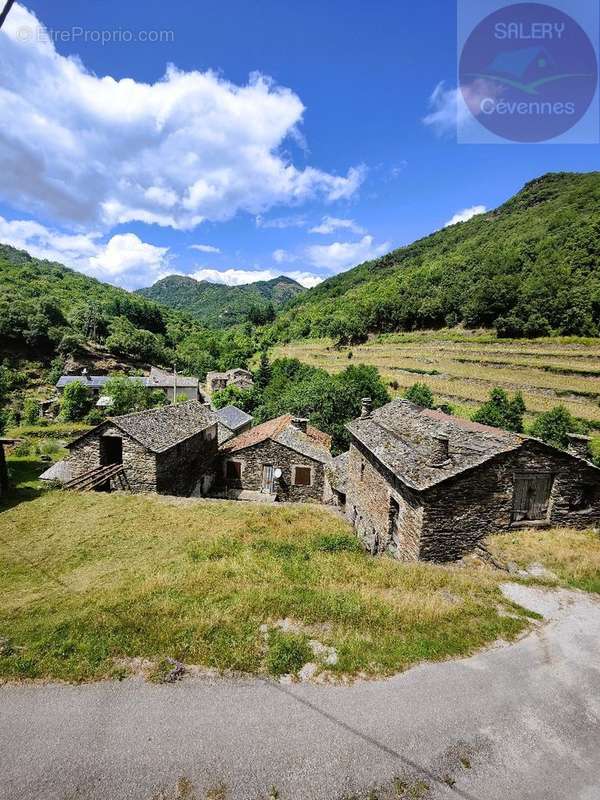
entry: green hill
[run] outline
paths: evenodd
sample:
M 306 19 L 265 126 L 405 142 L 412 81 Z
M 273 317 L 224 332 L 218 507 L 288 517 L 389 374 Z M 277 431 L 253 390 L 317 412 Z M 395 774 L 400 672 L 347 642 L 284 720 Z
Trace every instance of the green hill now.
M 157 282 L 151 287 L 139 290 L 137 294 L 174 309 L 186 311 L 200 321 L 213 327 L 227 327 L 244 321 L 248 319 L 259 324 L 272 320 L 276 311 L 305 290 L 302 286 L 292 279 L 282 276 L 271 280 L 238 286 L 229 286 L 196 280 L 188 276 L 171 275 Z
M 468 327 L 496 327 L 500 336 L 533 336 L 551 333 L 597 336 L 600 328 L 600 172 L 583 174 L 549 174 L 527 184 L 522 191 L 498 209 L 437 232 L 421 240 L 330 279 L 300 296 L 280 315 L 269 333 L 273 341 L 287 341 L 304 337 L 331 336 L 341 341 L 361 341 L 368 333 L 437 328 L 462 324 Z

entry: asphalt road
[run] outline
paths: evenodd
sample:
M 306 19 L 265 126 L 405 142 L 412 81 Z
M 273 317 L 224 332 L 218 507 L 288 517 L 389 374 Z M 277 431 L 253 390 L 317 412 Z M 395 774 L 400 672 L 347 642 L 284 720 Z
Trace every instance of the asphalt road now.
M 8 800 L 155 800 L 159 798 L 203 798 L 213 789 L 212 798 L 267 798 L 274 785 L 281 800 L 332 800 L 382 786 L 379 797 L 391 796 L 394 777 L 408 783 L 413 797 L 479 800 L 596 800 L 600 797 L 600 604 L 597 598 L 578 593 L 544 591 L 511 586 L 514 599 L 545 615 L 547 622 L 512 646 L 499 645 L 466 660 L 420 666 L 386 681 L 358 683 L 350 687 L 189 678 L 174 685 L 154 686 L 137 679 L 80 686 L 52 685 L 8 686 L 0 687 L 0 798 Z

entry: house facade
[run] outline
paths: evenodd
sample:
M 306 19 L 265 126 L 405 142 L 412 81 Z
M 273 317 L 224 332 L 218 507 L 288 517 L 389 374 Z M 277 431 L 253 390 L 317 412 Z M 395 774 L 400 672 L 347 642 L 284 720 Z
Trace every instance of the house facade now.
M 242 390 L 251 388 L 254 384 L 251 371 L 241 368 L 234 368 L 224 372 L 220 372 L 212 371 L 207 373 L 206 380 L 206 393 L 210 396 L 215 392 L 226 388 L 230 385 Z
M 172 495 L 187 496 L 193 494 L 206 495 L 214 480 L 218 443 L 218 422 L 214 414 L 207 406 L 194 400 L 109 419 L 69 444 L 68 470 L 72 480 L 105 466 L 122 465 L 128 488 L 135 492 L 153 492 Z
M 307 420 L 285 415 L 257 426 L 226 442 L 221 448 L 219 483 L 226 497 L 248 499 L 261 494 L 274 500 L 296 502 L 331 502 L 331 492 L 327 472 L 332 463 L 330 437 L 309 425 Z
M 584 529 L 600 524 L 600 471 L 586 459 L 586 437 L 573 437 L 571 453 L 564 452 L 539 441 L 418 407 L 406 401 L 397 400 L 373 412 L 369 402 L 364 400 L 362 416 L 348 425 L 351 436 L 346 483 L 346 513 L 366 547 L 373 553 L 389 552 L 399 559 L 444 561 L 459 559 L 489 534 L 521 528 L 558 526 Z

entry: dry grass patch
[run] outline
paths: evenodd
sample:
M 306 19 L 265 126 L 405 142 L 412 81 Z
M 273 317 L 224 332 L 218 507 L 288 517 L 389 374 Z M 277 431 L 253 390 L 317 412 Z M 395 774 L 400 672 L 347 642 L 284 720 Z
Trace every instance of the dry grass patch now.
M 488 547 L 494 556 L 505 562 L 514 562 L 523 570 L 533 563 L 539 563 L 557 575 L 564 585 L 590 592 L 600 593 L 600 534 L 590 531 L 585 532 L 552 529 L 542 530 L 521 531 L 517 534 L 502 534 L 488 539 Z

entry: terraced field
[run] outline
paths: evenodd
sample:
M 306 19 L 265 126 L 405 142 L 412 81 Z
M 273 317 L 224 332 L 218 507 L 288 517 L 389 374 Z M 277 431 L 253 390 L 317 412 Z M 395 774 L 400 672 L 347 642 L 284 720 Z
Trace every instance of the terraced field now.
M 530 418 L 561 403 L 577 417 L 600 429 L 600 339 L 554 338 L 534 340 L 498 340 L 492 334 L 479 332 L 436 331 L 377 336 L 363 345 L 337 349 L 328 340 L 308 340 L 274 348 L 272 355 L 294 357 L 332 372 L 340 371 L 350 363 L 363 363 L 375 365 L 387 381 L 393 394 L 400 394 L 417 380 L 424 380 L 432 389 L 438 399 L 453 403 L 458 414 L 468 417 L 477 405 L 487 398 L 492 387 L 499 386 L 509 391 L 522 390 Z

